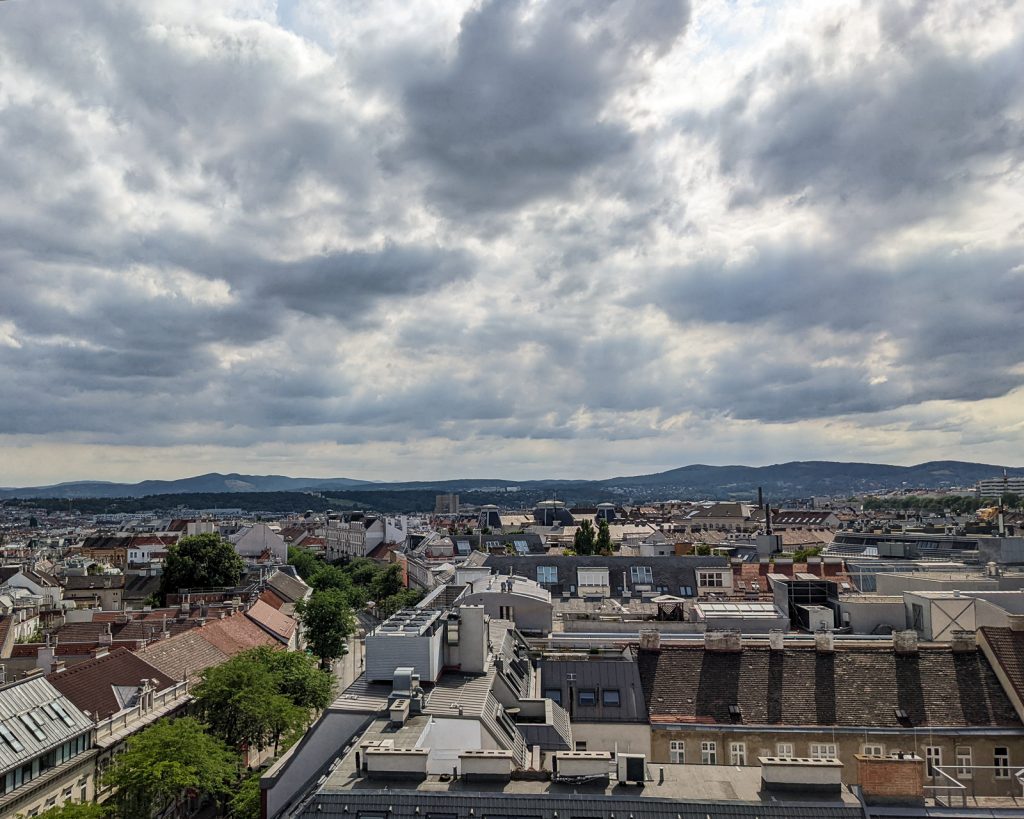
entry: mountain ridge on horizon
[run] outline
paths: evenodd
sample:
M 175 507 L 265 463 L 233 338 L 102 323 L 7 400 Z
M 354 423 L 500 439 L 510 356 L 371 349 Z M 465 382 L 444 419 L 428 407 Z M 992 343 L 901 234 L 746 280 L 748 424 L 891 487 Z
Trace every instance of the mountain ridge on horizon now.
M 984 478 L 998 477 L 1004 470 L 1011 476 L 1024 476 L 1024 468 L 951 460 L 926 462 L 909 466 L 871 463 L 817 460 L 787 462 L 762 466 L 690 464 L 660 472 L 595 480 L 577 479 L 538 479 L 522 481 L 494 478 L 464 478 L 428 481 L 390 482 L 368 481 L 351 478 L 294 478 L 282 475 L 254 475 L 215 472 L 173 480 L 146 480 L 135 483 L 81 480 L 40 486 L 0 488 L 0 498 L 111 498 L 183 493 L 313 491 L 345 490 L 352 491 L 427 489 L 469 491 L 477 487 L 512 486 L 539 489 L 544 487 L 587 486 L 597 489 L 650 492 L 658 489 L 707 493 L 738 494 L 760 485 L 774 492 L 791 491 L 795 494 L 822 494 L 893 489 L 906 485 L 923 489 L 938 489 L 958 486 L 967 487 Z

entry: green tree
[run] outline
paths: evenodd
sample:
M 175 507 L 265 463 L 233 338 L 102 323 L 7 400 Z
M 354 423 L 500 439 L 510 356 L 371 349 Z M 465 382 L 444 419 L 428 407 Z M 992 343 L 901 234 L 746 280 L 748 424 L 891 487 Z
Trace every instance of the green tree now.
M 259 819 L 261 815 L 260 772 L 255 772 L 242 782 L 228 804 L 231 819 Z
M 199 721 L 188 717 L 177 719 L 162 719 L 127 740 L 127 751 L 114 756 L 110 767 L 103 776 L 102 783 L 116 789 L 113 801 L 118 819 L 150 819 L 155 810 L 180 799 L 187 793 L 212 796 L 217 800 L 229 791 L 237 776 L 239 758 L 223 741 L 207 733 Z
M 396 594 L 404 589 L 403 575 L 401 565 L 393 564 L 385 567 L 375 575 L 372 581 L 370 590 L 375 600 L 382 601 Z
M 288 562 L 295 567 L 300 576 L 309 583 L 314 574 L 322 568 L 325 564 L 310 550 L 292 546 L 288 548 Z
M 167 594 L 176 592 L 182 588 L 230 587 L 238 584 L 244 570 L 244 564 L 232 545 L 213 532 L 183 538 L 169 548 L 161 581 L 161 594 L 165 600 Z
M 604 555 L 610 555 L 612 551 L 612 544 L 608 522 L 602 519 L 598 525 L 597 535 L 595 543 L 595 549 L 597 553 Z
M 38 815 L 42 819 L 105 819 L 109 814 L 107 807 L 96 803 L 84 802 L 66 802 L 61 806 L 52 808 Z M 22 819 L 23 814 L 19 814 L 18 819 Z
M 318 668 L 314 660 L 305 653 L 285 651 L 268 647 L 260 647 L 252 650 L 256 660 L 264 664 L 274 677 L 278 692 L 286 696 L 298 707 L 313 711 L 320 711 L 327 707 L 333 699 L 334 676 Z
M 297 705 L 290 696 L 282 691 L 280 668 L 275 669 L 276 661 L 269 652 L 246 651 L 222 664 L 206 669 L 201 682 L 194 691 L 198 714 L 208 723 L 211 732 L 230 746 L 241 749 L 252 747 L 260 749 L 279 744 L 281 737 L 303 726 L 309 718 L 309 708 Z
M 574 536 L 573 550 L 579 555 L 592 555 L 595 551 L 595 531 L 592 523 L 588 520 L 584 520 L 578 528 Z
M 329 668 L 333 660 L 344 655 L 347 650 L 346 643 L 348 636 L 353 633 L 355 626 L 353 615 L 344 592 L 336 589 L 329 589 L 314 593 L 308 600 L 300 600 L 294 608 L 303 628 L 309 649 L 320 659 L 322 667 Z
M 1020 507 L 1021 499 L 1018 494 L 1011 492 L 1003 493 L 1002 500 L 1002 506 L 1012 509 Z

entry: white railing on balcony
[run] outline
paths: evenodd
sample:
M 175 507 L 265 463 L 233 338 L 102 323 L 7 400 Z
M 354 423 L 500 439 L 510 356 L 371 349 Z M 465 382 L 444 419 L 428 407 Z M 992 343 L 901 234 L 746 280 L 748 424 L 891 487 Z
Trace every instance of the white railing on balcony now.
M 159 711 L 177 702 L 184 701 L 188 694 L 188 684 L 186 680 L 159 691 L 153 692 L 149 703 L 144 702 L 145 698 L 132 708 L 121 711 L 96 724 L 95 733 L 97 742 L 121 732 L 153 712 Z

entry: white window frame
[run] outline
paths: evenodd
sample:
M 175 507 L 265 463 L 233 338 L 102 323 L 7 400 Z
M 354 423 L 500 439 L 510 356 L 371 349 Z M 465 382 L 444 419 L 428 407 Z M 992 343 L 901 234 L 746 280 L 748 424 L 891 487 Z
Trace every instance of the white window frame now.
M 925 746 L 926 775 L 933 778 L 939 775 L 936 769 L 942 766 L 942 748 L 939 746 Z
M 609 585 L 609 570 L 606 568 L 596 568 L 589 567 L 577 569 L 577 578 L 579 587 L 605 587 Z
M 794 743 L 776 743 L 776 757 L 789 758 L 795 757 Z
M 722 588 L 725 586 L 724 573 L 722 570 L 698 570 L 697 574 L 698 586 L 704 588 Z
M 701 764 L 708 765 L 717 765 L 717 741 L 701 741 Z
M 746 742 L 734 742 L 729 745 L 730 761 L 730 765 L 743 767 L 746 766 Z
M 669 755 L 671 764 L 685 764 L 685 742 L 681 740 L 671 740 L 669 743 Z
M 885 754 L 883 745 L 875 744 L 866 744 L 862 746 L 862 755 L 874 757 L 883 757 Z
M 963 779 L 973 777 L 973 749 L 969 746 L 955 746 L 956 772 L 957 777 Z
M 997 769 L 994 772 L 994 778 L 1000 779 L 1009 778 L 1010 774 L 1010 764 L 1009 747 L 997 746 L 993 752 L 994 767 Z
M 636 565 L 630 566 L 630 574 L 631 580 L 634 585 L 653 585 L 653 573 L 650 566 Z
M 812 743 L 810 746 L 810 758 L 818 760 L 829 759 L 838 759 L 837 745 L 833 743 Z
M 537 566 L 537 583 L 543 585 L 550 585 L 557 584 L 558 580 L 558 571 L 557 566 Z

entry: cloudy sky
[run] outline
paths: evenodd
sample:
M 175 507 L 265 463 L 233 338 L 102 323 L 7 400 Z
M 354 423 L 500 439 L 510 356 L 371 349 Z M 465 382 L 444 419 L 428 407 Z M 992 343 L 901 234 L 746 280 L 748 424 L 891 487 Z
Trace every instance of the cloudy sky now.
M 1024 465 L 1024 5 L 1017 0 L 737 2 L 714 0 L 169 0 L 14 1 L 0 4 L 0 486 L 80 479 L 141 480 L 219 471 L 395 479 L 450 476 L 601 477 L 659 470 L 693 462 L 756 464 L 818 458 L 910 463 L 942 457 Z

